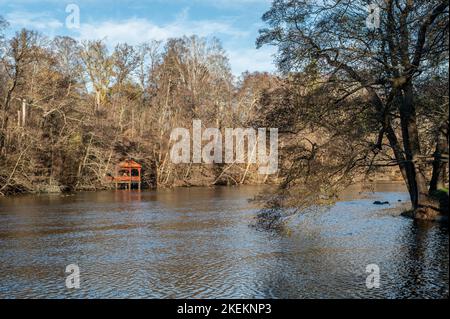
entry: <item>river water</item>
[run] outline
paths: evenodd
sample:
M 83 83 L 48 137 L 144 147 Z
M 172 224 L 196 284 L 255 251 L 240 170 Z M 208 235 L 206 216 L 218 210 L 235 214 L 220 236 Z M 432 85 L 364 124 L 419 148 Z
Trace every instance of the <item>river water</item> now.
M 230 188 L 200 188 L 137 192 L 120 191 L 116 192 L 84 193 L 71 196 L 25 196 L 0 199 L 0 298 L 439 298 L 448 297 L 449 285 L 449 245 L 448 228 L 435 224 L 419 224 L 373 205 L 373 200 L 407 201 L 408 197 L 399 186 L 378 186 L 374 193 L 355 196 L 353 191 L 328 211 L 303 215 L 291 219 L 284 234 L 261 231 L 250 227 L 259 208 L 248 201 L 264 189 L 252 187 Z M 77 264 L 80 270 L 80 289 L 67 289 L 65 268 L 70 264 Z M 374 263 L 380 268 L 380 288 L 366 288 L 366 266 Z

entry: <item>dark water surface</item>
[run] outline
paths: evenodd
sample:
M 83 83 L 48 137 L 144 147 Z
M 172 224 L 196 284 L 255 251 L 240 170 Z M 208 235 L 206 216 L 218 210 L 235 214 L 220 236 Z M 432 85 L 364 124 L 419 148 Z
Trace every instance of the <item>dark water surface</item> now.
M 55 196 L 29 196 L 0 199 L 0 298 L 294 298 L 440 298 L 448 296 L 449 282 L 449 245 L 448 228 L 433 224 L 421 225 L 373 205 L 374 200 L 386 200 L 396 204 L 399 199 L 407 202 L 407 196 L 399 187 L 378 187 L 375 193 L 362 199 L 355 199 L 351 195 L 327 212 L 310 214 L 293 218 L 289 223 L 291 231 L 282 235 L 258 231 L 249 227 L 258 209 L 247 200 L 262 190 L 254 187 L 203 189 L 178 189 L 173 191 L 84 193 L 69 197 Z M 78 264 L 81 274 L 81 290 L 68 290 L 65 285 L 65 267 L 70 264 Z M 367 264 L 377 264 L 381 272 L 381 287 L 377 289 L 366 289 Z

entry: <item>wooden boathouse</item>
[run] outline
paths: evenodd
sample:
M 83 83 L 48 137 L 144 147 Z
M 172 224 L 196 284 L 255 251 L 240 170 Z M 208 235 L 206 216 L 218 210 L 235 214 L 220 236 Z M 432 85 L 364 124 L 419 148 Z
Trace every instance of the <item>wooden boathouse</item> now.
M 138 163 L 133 160 L 129 159 L 120 163 L 116 166 L 115 173 L 115 177 L 112 179 L 115 184 L 116 189 L 120 188 L 124 185 L 126 189 L 131 190 L 133 186 L 137 186 L 137 189 L 141 190 L 142 178 L 142 166 Z

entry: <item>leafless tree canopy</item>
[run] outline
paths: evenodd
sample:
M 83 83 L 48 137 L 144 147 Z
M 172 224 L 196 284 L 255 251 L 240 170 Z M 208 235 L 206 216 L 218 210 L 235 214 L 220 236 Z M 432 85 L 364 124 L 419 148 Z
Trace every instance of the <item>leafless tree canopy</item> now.
M 5 195 L 20 192 L 41 192 L 67 190 L 100 189 L 109 187 L 108 177 L 114 173 L 114 166 L 123 159 L 132 158 L 144 164 L 144 183 L 151 187 L 256 183 L 271 181 L 270 176 L 258 176 L 258 165 L 227 164 L 201 165 L 174 165 L 170 159 L 170 133 L 176 127 L 191 128 L 193 119 L 201 119 L 205 127 L 231 128 L 250 124 L 260 93 L 268 86 L 255 79 L 272 79 L 269 74 L 244 74 L 240 85 L 234 80 L 226 53 L 217 39 L 205 39 L 194 36 L 169 40 L 165 42 L 153 41 L 136 46 L 121 43 L 111 50 L 102 40 L 78 42 L 68 36 L 50 39 L 31 30 L 22 30 L 9 40 L 1 36 L 0 93 L 0 194 Z M 6 27 L 5 21 L 1 19 L 0 28 Z
M 268 27 L 261 30 L 257 45 L 275 45 L 279 51 L 277 62 L 287 78 L 286 87 L 270 98 L 276 100 L 267 102 L 274 108 L 267 115 L 267 120 L 279 119 L 278 112 L 285 111 L 296 115 L 294 120 L 290 114 L 280 124 L 293 134 L 296 139 L 291 151 L 291 165 L 286 170 L 284 186 L 287 190 L 295 184 L 307 193 L 306 198 L 314 198 L 322 188 L 332 192 L 343 180 L 351 181 L 354 170 L 365 167 L 371 169 L 384 166 L 396 165 L 400 170 L 409 190 L 416 217 L 427 217 L 438 213 L 430 194 L 445 186 L 448 155 L 448 1 L 407 1 L 386 0 L 379 3 L 379 26 L 370 29 L 367 25 L 369 1 L 326 1 L 276 0 L 263 18 Z M 321 133 L 322 141 L 303 140 L 307 130 Z

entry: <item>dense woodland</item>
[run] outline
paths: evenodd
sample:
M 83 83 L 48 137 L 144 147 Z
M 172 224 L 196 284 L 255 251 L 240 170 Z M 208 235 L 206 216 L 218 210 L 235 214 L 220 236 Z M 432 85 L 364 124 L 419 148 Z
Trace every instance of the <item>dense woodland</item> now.
M 334 200 L 341 189 L 357 179 L 367 179 L 380 173 L 393 172 L 403 179 L 409 190 L 415 218 L 430 218 L 446 210 L 435 194 L 448 188 L 448 1 L 385 0 L 381 7 L 380 27 L 371 29 L 366 26 L 368 1 L 336 1 L 275 0 L 263 19 L 266 24 L 257 41 L 258 46 L 271 45 L 278 47 L 279 74 L 247 73 L 236 79 L 232 74 L 226 53 L 217 39 L 205 39 L 194 36 L 144 43 L 138 46 L 122 44 L 110 49 L 103 40 L 82 42 L 66 37 L 48 38 L 31 30 L 20 30 L 11 39 L 3 36 L 8 22 L 0 19 L 0 195 L 25 192 L 72 191 L 107 188 L 107 176 L 112 173 L 117 162 L 131 157 L 144 165 L 145 183 L 148 187 L 277 183 L 280 189 L 266 198 L 270 216 L 280 216 L 273 210 L 286 206 L 300 209 Z M 193 119 L 200 119 L 205 127 L 229 128 L 242 127 L 272 127 L 280 129 L 280 172 L 274 176 L 260 176 L 256 164 L 173 165 L 169 159 L 171 130 L 177 127 L 191 127 Z
M 239 82 L 233 78 L 227 57 L 218 40 L 195 37 L 171 39 L 164 43 L 155 41 L 134 47 L 121 43 L 110 51 L 103 41 L 78 42 L 68 37 L 47 38 L 31 30 L 23 30 L 3 42 L 3 54 L 0 72 L 1 86 L 0 184 L 0 193 L 5 194 L 21 192 L 98 189 L 109 187 L 107 176 L 114 173 L 115 164 L 130 157 L 144 165 L 144 186 L 151 187 L 256 183 L 267 182 L 270 177 L 256 175 L 257 168 L 246 165 L 173 165 L 170 160 L 170 135 L 173 128 L 191 128 L 193 119 L 202 120 L 203 126 L 224 128 L 251 127 L 260 95 L 277 81 L 269 74 L 244 74 Z

